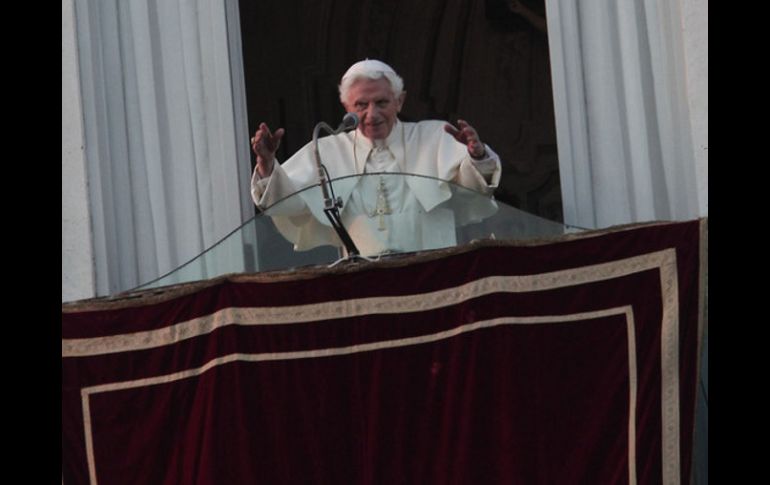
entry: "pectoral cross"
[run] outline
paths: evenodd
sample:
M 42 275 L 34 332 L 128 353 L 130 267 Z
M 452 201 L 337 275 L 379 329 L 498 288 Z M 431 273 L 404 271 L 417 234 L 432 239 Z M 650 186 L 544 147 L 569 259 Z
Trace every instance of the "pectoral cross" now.
M 379 220 L 378 231 L 386 231 L 384 216 L 392 213 L 387 200 L 387 190 L 385 184 L 384 179 L 380 176 L 377 192 L 377 203 L 374 215 L 379 216 Z

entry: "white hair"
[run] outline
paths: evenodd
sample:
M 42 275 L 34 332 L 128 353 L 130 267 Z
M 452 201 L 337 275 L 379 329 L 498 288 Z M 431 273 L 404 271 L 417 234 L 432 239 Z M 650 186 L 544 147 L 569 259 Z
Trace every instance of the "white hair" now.
M 397 74 L 393 68 L 381 61 L 367 59 L 353 64 L 346 72 L 343 76 L 339 85 L 340 99 L 345 105 L 349 91 L 353 84 L 362 79 L 367 79 L 376 80 L 384 77 L 388 80 L 394 95 L 397 98 L 403 93 L 403 79 Z

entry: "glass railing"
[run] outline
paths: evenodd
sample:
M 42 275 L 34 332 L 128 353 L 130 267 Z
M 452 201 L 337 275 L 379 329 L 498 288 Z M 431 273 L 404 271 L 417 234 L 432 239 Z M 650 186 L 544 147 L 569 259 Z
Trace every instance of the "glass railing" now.
M 554 236 L 581 230 L 524 212 L 480 193 L 446 181 L 418 175 L 395 173 L 375 173 L 332 179 L 333 194 L 342 200 L 341 219 L 361 255 L 373 259 L 465 244 L 477 239 L 524 240 Z M 298 268 L 304 266 L 336 263 L 347 254 L 324 212 L 324 198 L 320 185 L 313 185 L 298 191 L 268 207 L 217 243 L 193 259 L 162 277 L 142 285 L 132 291 L 206 279 L 230 273 L 250 273 Z

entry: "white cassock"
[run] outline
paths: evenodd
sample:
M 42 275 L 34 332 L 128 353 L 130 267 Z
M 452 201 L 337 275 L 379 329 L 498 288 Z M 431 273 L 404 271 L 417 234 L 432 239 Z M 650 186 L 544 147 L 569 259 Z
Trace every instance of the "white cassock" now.
M 334 193 L 342 199 L 341 220 L 362 255 L 367 255 L 448 247 L 456 244 L 455 226 L 479 221 L 493 214 L 498 208 L 491 197 L 500 180 L 501 168 L 499 156 L 486 146 L 487 159 L 474 160 L 469 154 L 466 146 L 444 131 L 445 122 L 431 120 L 414 123 L 397 121 L 387 139 L 373 142 L 356 131 L 326 137 L 319 139 L 319 154 L 333 182 Z M 318 183 L 318 173 L 311 141 L 283 164 L 276 163 L 270 177 L 260 179 L 255 169 L 251 183 L 252 197 L 256 204 L 270 215 L 281 234 L 294 244 L 295 250 L 305 250 L 322 245 L 342 246 L 324 212 L 320 190 L 306 190 L 292 197 L 295 192 Z M 449 181 L 483 194 L 452 201 L 452 188 L 445 181 Z M 418 176 L 375 175 L 341 178 L 357 174 L 399 172 Z

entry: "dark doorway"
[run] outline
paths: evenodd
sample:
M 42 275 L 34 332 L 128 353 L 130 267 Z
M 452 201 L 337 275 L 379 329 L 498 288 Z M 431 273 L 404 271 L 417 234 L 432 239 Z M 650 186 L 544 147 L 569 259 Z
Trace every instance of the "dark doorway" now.
M 337 85 L 342 74 L 352 63 L 365 58 L 381 59 L 394 67 L 404 79 L 407 98 L 401 118 L 409 122 L 425 119 L 468 120 L 503 159 L 503 178 L 495 197 L 505 203 L 552 220 L 562 221 L 562 212 L 547 35 L 530 17 L 514 12 L 510 6 L 513 0 L 428 0 L 412 1 L 386 0 L 334 0 L 320 2 L 305 0 L 240 0 L 240 10 L 250 134 L 262 120 L 274 128 L 283 127 L 287 130 L 278 159 L 283 161 L 310 140 L 314 124 L 321 120 L 336 126 L 344 113 L 338 99 Z M 545 18 L 544 0 L 519 0 L 537 18 Z

